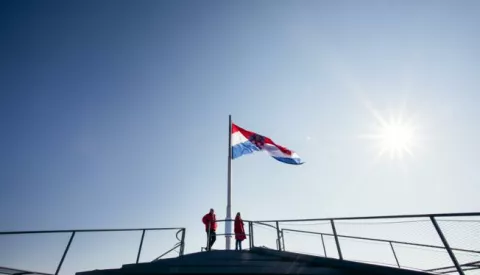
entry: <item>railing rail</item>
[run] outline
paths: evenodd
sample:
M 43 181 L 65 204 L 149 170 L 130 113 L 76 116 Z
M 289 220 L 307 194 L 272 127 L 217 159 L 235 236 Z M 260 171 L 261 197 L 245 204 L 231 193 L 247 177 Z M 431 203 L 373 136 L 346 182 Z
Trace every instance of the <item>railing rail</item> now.
M 368 242 L 379 242 L 387 245 L 395 261 L 393 265 L 399 268 L 410 268 L 403 262 L 402 255 L 398 253 L 399 247 L 418 248 L 426 248 L 447 252 L 450 265 L 438 265 L 432 268 L 422 268 L 423 271 L 439 274 L 455 273 L 463 275 L 465 271 L 470 271 L 474 269 L 480 269 L 480 262 L 465 258 L 458 259 L 459 253 L 467 253 L 469 257 L 473 255 L 475 259 L 480 259 L 480 243 L 475 243 L 478 239 L 472 240 L 467 247 L 461 247 L 451 240 L 440 223 L 447 222 L 477 222 L 480 227 L 480 212 L 469 212 L 467 213 L 448 213 L 380 216 L 303 219 L 263 220 L 244 220 L 245 229 L 249 248 L 254 248 L 259 241 L 263 241 L 256 232 L 257 227 L 268 228 L 274 237 L 277 250 L 288 251 L 288 242 L 286 247 L 285 237 L 286 233 L 299 233 L 320 235 L 322 245 L 318 244 L 318 251 L 323 251 L 324 257 L 333 257 L 332 252 L 328 253 L 325 237 L 332 238 L 338 259 L 353 260 L 348 253 L 348 247 L 344 242 L 348 240 L 358 240 Z M 406 241 L 397 239 L 360 236 L 353 234 L 340 234 L 343 226 L 350 224 L 358 225 L 373 224 L 403 223 L 406 222 L 421 222 L 425 224 L 430 224 L 432 235 L 438 237 L 433 244 Z M 177 249 L 180 257 L 184 254 L 186 229 L 178 227 L 170 227 L 168 228 L 140 228 L 118 229 L 87 229 L 32 231 L 12 231 L 0 232 L 0 236 L 5 235 L 58 233 L 69 233 L 70 237 L 57 267 L 55 275 L 59 274 L 63 263 L 77 234 L 89 232 L 120 232 L 137 231 L 141 233 L 136 259 L 136 263 L 139 262 L 144 242 L 146 231 L 176 230 L 176 238 L 178 242 L 170 249 L 155 259 L 157 260 Z M 304 225 L 309 222 L 325 225 L 328 231 L 312 231 L 290 228 L 295 225 Z M 217 232 L 216 236 L 233 236 L 236 234 L 229 232 Z M 478 220 L 458 220 L 459 217 L 474 217 Z M 234 222 L 233 218 L 226 220 L 217 220 L 217 223 Z M 207 247 L 210 238 L 207 233 Z M 383 264 L 392 266 L 392 262 Z M 463 241 L 466 237 L 460 236 Z M 354 221 L 349 223 L 346 221 Z
M 446 251 L 451 262 L 451 266 L 446 266 L 430 269 L 422 269 L 423 271 L 441 274 L 454 273 L 464 275 L 464 271 L 476 269 L 480 269 L 480 262 L 472 262 L 460 263 L 457 258 L 456 253 L 460 252 L 465 253 L 480 257 L 480 249 L 473 249 L 451 246 L 441 227 L 438 223 L 446 221 L 453 222 L 465 222 L 465 220 L 457 220 L 453 219 L 447 220 L 444 218 L 477 217 L 480 226 L 480 212 L 467 212 L 465 213 L 446 213 L 424 214 L 391 215 L 375 216 L 353 217 L 321 218 L 303 219 L 263 220 L 244 220 L 248 225 L 249 247 L 255 247 L 254 239 L 255 235 L 254 225 L 267 227 L 276 231 L 275 237 L 276 245 L 276 249 L 283 251 L 287 251 L 285 240 L 285 233 L 292 232 L 316 234 L 321 236 L 322 244 L 319 248 L 327 258 L 327 250 L 325 244 L 324 236 L 333 237 L 338 257 L 341 260 L 346 259 L 342 247 L 342 240 L 348 239 L 375 242 L 379 242 L 387 244 L 392 253 L 392 257 L 395 261 L 395 265 L 399 268 L 408 268 L 401 265 L 401 261 L 394 245 L 399 245 L 414 248 L 426 248 L 435 249 L 441 251 Z M 362 221 L 369 220 L 373 220 L 377 223 L 375 220 L 406 220 L 407 218 L 411 222 L 421 222 L 430 223 L 433 229 L 432 234 L 436 234 L 442 245 L 437 245 L 412 242 L 381 238 L 372 238 L 342 234 L 338 234 L 338 226 L 343 226 L 345 221 L 353 221 L 353 224 L 362 224 Z M 288 228 L 289 225 L 308 222 L 325 222 L 325 225 L 330 224 L 331 229 L 331 233 L 299 230 Z M 233 222 L 233 220 L 218 220 L 218 222 Z M 216 234 L 219 235 L 231 235 L 229 234 Z M 480 243 L 476 246 L 480 247 Z M 413 267 L 410 269 L 418 269 Z M 402 221 L 397 223 L 404 223 Z
M 391 240 L 371 238 L 360 237 L 345 235 L 340 235 L 339 233 L 338 238 L 344 238 L 362 240 L 368 241 L 381 242 L 399 244 L 414 246 L 433 248 L 441 249 L 445 249 L 445 247 L 433 245 L 423 244 L 418 243 L 406 242 Z M 294 232 L 301 233 L 318 235 L 322 235 L 334 237 L 334 234 L 328 233 L 309 231 L 299 230 L 284 228 L 283 227 L 282 231 L 289 232 Z M 478 253 L 480 256 L 480 251 L 457 248 L 451 248 L 452 251 L 457 251 L 473 253 Z
M 442 217 L 468 217 L 475 216 L 480 217 L 480 212 L 467 212 L 463 213 L 448 213 L 426 214 L 417 214 L 395 215 L 373 216 L 351 217 L 324 218 L 302 219 L 294 219 L 272 220 L 256 220 L 253 222 L 260 223 L 274 223 L 278 221 L 282 223 L 287 222 L 303 222 L 324 221 L 328 221 L 333 220 L 337 221 L 342 220 L 359 220 L 382 219 L 390 219 L 413 218 L 428 218 L 432 216 L 437 218 Z
M 68 242 L 65 248 L 61 258 L 58 264 L 54 275 L 58 275 L 61 269 L 65 259 L 68 253 L 75 236 L 78 233 L 87 233 L 110 232 L 124 232 L 141 231 L 142 233 L 137 254 L 136 263 L 138 263 L 140 258 L 141 253 L 145 234 L 148 231 L 164 231 L 177 230 L 176 237 L 179 242 L 174 247 L 174 248 L 161 255 L 158 259 L 164 256 L 172 251 L 177 248 L 180 248 L 179 256 L 183 256 L 185 243 L 185 228 L 130 228 L 126 229 L 85 229 L 63 230 L 54 230 L 32 231 L 8 231 L 0 232 L 0 236 L 5 235 L 14 235 L 37 234 L 67 233 L 71 234 Z M 181 237 L 177 236 L 181 233 Z M 34 273 L 39 273 L 37 272 L 31 272 Z
M 173 227 L 171 228 L 139 228 L 117 229 L 83 229 L 61 230 L 53 230 L 31 231 L 6 231 L 0 232 L 0 235 L 9 235 L 32 234 L 55 233 L 70 233 L 75 232 L 79 233 L 88 232 L 117 232 L 140 231 L 144 230 L 148 231 L 152 231 L 171 230 L 176 230 L 185 229 L 183 228 L 178 227 Z

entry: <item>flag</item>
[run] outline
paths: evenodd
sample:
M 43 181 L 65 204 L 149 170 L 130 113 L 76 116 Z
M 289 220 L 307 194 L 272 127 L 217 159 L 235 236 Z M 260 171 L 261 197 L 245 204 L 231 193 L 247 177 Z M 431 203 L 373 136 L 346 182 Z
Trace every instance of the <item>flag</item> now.
M 253 153 L 257 151 L 265 151 L 272 157 L 277 160 L 288 164 L 299 165 L 304 163 L 296 153 L 286 148 L 276 144 L 269 138 L 250 131 L 244 129 L 232 123 L 231 141 L 232 159 L 234 159 L 247 154 Z

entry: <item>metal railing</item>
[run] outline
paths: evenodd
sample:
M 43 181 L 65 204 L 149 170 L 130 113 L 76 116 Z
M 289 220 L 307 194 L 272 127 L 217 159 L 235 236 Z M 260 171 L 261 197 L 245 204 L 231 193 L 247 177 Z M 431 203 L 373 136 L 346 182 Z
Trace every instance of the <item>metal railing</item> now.
M 253 248 L 253 229 L 251 228 L 251 224 L 252 222 L 247 220 L 243 220 L 248 226 L 248 230 L 246 230 L 245 234 L 248 240 L 249 239 L 250 239 L 249 244 L 249 248 Z M 206 235 L 207 239 L 205 247 L 201 247 L 201 251 L 205 251 L 209 250 L 206 248 L 210 247 L 210 243 L 211 231 L 210 224 L 206 229 Z M 233 242 L 235 238 L 235 233 L 215 233 L 216 236 L 229 236 L 233 238 Z M 223 220 L 216 220 L 217 223 L 234 222 L 234 219 L 225 219 Z
M 313 254 L 342 260 L 346 260 L 388 265 L 399 268 L 414 269 L 436 274 L 448 274 L 455 273 L 464 275 L 466 271 L 480 271 L 480 213 L 455 213 L 451 214 L 396 215 L 392 216 L 350 217 L 311 219 L 267 220 L 260 221 L 244 220 L 245 230 L 248 241 L 248 248 L 262 247 L 266 239 L 274 241 L 273 248 L 282 251 L 306 253 L 306 246 L 313 247 Z M 146 231 L 176 230 L 176 237 L 178 241 L 172 248 L 153 260 L 157 260 L 177 249 L 180 257 L 184 254 L 186 228 L 140 228 L 138 229 L 111 229 L 77 230 L 34 231 L 0 232 L 0 236 L 5 235 L 52 233 L 70 233 L 70 237 L 54 274 L 58 275 L 70 247 L 77 233 L 91 232 L 142 231 L 135 263 L 139 262 Z M 381 244 L 385 250 L 381 256 L 389 253 L 394 260 L 394 264 L 387 263 L 381 257 L 371 260 L 359 259 L 357 254 L 353 253 L 350 241 L 372 244 Z M 444 255 L 446 260 L 441 263 L 436 263 L 428 267 L 411 266 L 408 262 L 407 256 L 412 256 L 403 249 L 418 250 L 428 249 Z M 308 242 L 302 241 L 286 245 L 285 236 L 289 234 L 300 234 L 319 237 L 321 242 Z M 394 230 L 397 236 L 390 235 L 390 226 L 406 226 L 421 225 L 420 229 L 415 229 L 409 236 L 403 227 L 401 230 Z M 318 226 L 324 228 L 313 230 L 296 229 L 295 226 Z M 414 257 L 417 262 L 424 263 L 429 261 L 428 256 L 419 255 Z M 216 236 L 231 236 L 233 242 L 235 233 L 216 232 Z M 260 227 L 270 231 L 268 237 L 263 236 Z M 370 249 L 360 250 L 360 254 L 370 254 Z M 217 220 L 218 223 L 233 222 L 235 220 Z M 207 240 L 206 247 L 209 247 L 209 237 L 208 230 L 206 236 Z M 466 225 L 471 226 L 465 231 L 460 231 Z M 296 245 L 301 247 L 297 250 L 289 248 Z M 349 226 L 359 228 L 349 232 Z M 378 236 L 386 234 L 391 237 L 384 237 Z M 370 227 L 381 227 L 375 230 Z M 470 220 L 463 220 L 468 216 Z M 329 246 L 327 240 L 331 241 Z M 386 225 L 389 229 L 385 230 Z
M 71 245 L 77 233 L 108 232 L 118 232 L 141 231 L 142 233 L 136 259 L 136 263 L 139 263 L 139 261 L 142 250 L 145 234 L 145 232 L 150 231 L 164 231 L 177 230 L 176 235 L 175 235 L 178 242 L 174 247 L 154 260 L 157 260 L 178 248 L 179 248 L 179 256 L 183 256 L 184 252 L 185 244 L 185 238 L 186 228 L 136 228 L 134 229 L 90 229 L 68 230 L 60 230 L 38 231 L 12 231 L 0 232 L 0 236 L 5 235 L 14 235 L 37 234 L 66 233 L 70 233 L 70 237 L 54 274 L 58 275 L 66 257 L 69 251 Z M 31 272 L 33 273 L 40 274 L 39 272 Z
M 440 214 L 401 215 L 385 216 L 350 217 L 330 218 L 310 219 L 264 220 L 259 221 L 245 220 L 245 232 L 248 225 L 249 248 L 255 247 L 255 238 L 259 237 L 258 230 L 253 229 L 259 226 L 270 230 L 275 240 L 275 249 L 282 251 L 289 251 L 285 245 L 285 235 L 289 233 L 298 233 L 319 236 L 321 240 L 318 244 L 317 251 L 327 257 L 335 257 L 341 260 L 348 260 L 388 265 L 400 268 L 419 270 L 426 272 L 438 274 L 448 274 L 455 273 L 464 275 L 465 271 L 480 270 L 480 235 L 476 237 L 475 232 L 480 232 L 480 213 L 444 213 Z M 424 228 L 422 233 L 427 233 L 430 243 L 421 240 L 413 241 L 408 241 L 391 238 L 369 237 L 353 234 L 344 234 L 340 232 L 350 221 L 355 225 L 374 225 L 408 223 L 414 223 L 421 224 Z M 352 253 L 345 255 L 348 240 L 382 244 L 388 247 L 395 264 L 382 263 L 381 261 L 369 261 L 356 259 Z M 421 250 L 430 249 L 437 253 L 445 253 L 450 261 L 442 266 L 438 265 L 432 268 L 424 268 L 411 266 L 402 263 L 402 249 L 414 249 Z M 473 237 L 469 239 L 464 236 L 460 236 L 463 241 L 463 247 L 451 244 L 440 223 L 446 223 L 445 218 L 463 218 L 467 217 L 476 218 L 467 222 L 472 222 L 479 227 L 471 230 Z M 324 227 L 324 231 L 300 230 L 291 227 L 304 225 L 310 222 L 321 222 Z M 326 238 L 333 238 L 334 248 L 332 255 L 327 255 Z M 447 220 L 451 223 L 462 224 L 466 220 Z M 471 260 L 459 261 L 458 255 Z M 234 220 L 218 220 L 219 223 L 232 222 Z M 429 260 L 420 257 L 416 260 L 420 262 Z M 227 236 L 231 234 L 217 234 L 217 236 Z M 296 252 L 305 253 L 305 251 L 291 251 Z M 207 248 L 208 246 L 208 235 L 207 237 Z
M 334 239 L 338 257 L 341 260 L 350 258 L 344 256 L 342 242 L 348 239 L 387 244 L 390 249 L 393 257 L 398 268 L 408 268 L 402 265 L 394 245 L 399 245 L 410 248 L 425 248 L 434 249 L 438 251 L 446 251 L 451 262 L 450 265 L 420 270 L 432 273 L 440 274 L 457 273 L 463 275 L 465 271 L 480 270 L 480 237 L 474 232 L 479 232 L 480 226 L 480 213 L 457 213 L 449 214 L 443 213 L 441 214 L 405 215 L 361 217 L 352 217 L 313 219 L 287 220 L 270 220 L 258 221 L 252 222 L 258 224 L 265 224 L 274 223 L 276 226 L 268 225 L 275 228 L 277 237 L 277 250 L 288 251 L 285 247 L 285 233 L 290 232 L 317 235 L 322 239 L 321 244 L 318 248 L 327 258 L 327 252 L 324 237 L 330 237 Z M 388 220 L 394 223 L 401 223 L 394 220 L 423 219 L 415 221 L 402 221 L 404 222 L 425 224 L 425 228 L 429 222 L 431 229 L 430 234 L 440 240 L 441 245 L 430 244 L 418 242 L 411 242 L 392 239 L 378 238 L 341 234 L 338 233 L 338 226 L 345 222 L 356 222 L 355 225 L 362 225 L 362 221 L 383 221 Z M 465 222 L 470 222 L 475 224 L 476 228 L 470 229 L 473 236 L 471 239 L 464 236 L 460 236 L 463 241 L 463 245 L 476 248 L 474 249 L 462 247 L 452 246 L 439 223 L 445 222 L 444 218 L 464 218 L 467 217 L 475 218 L 475 220 L 447 220 L 451 223 L 457 223 L 456 227 Z M 304 222 L 324 222 L 324 225 L 330 224 L 331 232 L 319 232 L 302 230 L 290 228 L 281 225 L 288 223 L 290 227 L 296 224 L 306 223 Z M 460 262 L 457 257 L 459 253 L 468 254 L 466 258 L 478 260 Z

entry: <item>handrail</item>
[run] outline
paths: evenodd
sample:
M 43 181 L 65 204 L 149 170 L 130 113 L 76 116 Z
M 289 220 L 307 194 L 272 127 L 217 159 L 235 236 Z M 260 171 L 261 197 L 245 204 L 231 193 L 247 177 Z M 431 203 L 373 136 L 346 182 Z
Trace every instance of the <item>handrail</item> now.
M 290 231 L 316 234 L 320 234 L 322 237 L 322 245 L 324 245 L 323 240 L 323 235 L 335 237 L 336 246 L 340 260 L 342 260 L 341 248 L 340 245 L 339 238 L 345 238 L 358 239 L 370 241 L 387 242 L 389 243 L 398 266 L 400 269 L 400 264 L 394 248 L 392 244 L 400 244 L 421 247 L 427 247 L 446 250 L 453 264 L 452 269 L 462 275 L 464 275 L 464 266 L 460 264 L 454 252 L 458 251 L 463 252 L 479 254 L 479 251 L 457 248 L 451 248 L 449 243 L 440 226 L 437 221 L 442 222 L 441 218 L 450 217 L 471 217 L 473 216 L 480 217 L 480 212 L 469 212 L 465 213 L 449 213 L 427 214 L 403 215 L 378 216 L 356 217 L 324 218 L 319 219 L 271 220 L 255 221 L 257 222 L 268 223 L 277 222 L 277 231 L 279 227 L 278 224 L 282 222 L 284 223 L 307 222 L 314 222 L 323 221 L 326 223 L 330 222 L 333 230 L 333 234 L 325 233 L 311 232 L 300 230 L 296 230 L 285 228 L 281 229 L 282 233 Z M 335 230 L 335 221 L 340 225 L 344 221 L 376 220 L 377 219 L 385 220 L 400 219 L 422 219 L 420 220 L 411 222 L 428 222 L 432 223 L 436 233 L 442 241 L 443 246 L 430 245 L 390 240 L 378 239 L 340 235 Z M 277 243 L 280 243 L 280 234 L 278 237 Z M 281 233 L 282 240 L 284 243 L 283 235 Z M 478 220 L 473 220 L 470 222 L 474 222 Z M 452 219 L 448 221 L 456 221 Z M 280 246 L 277 247 L 281 250 Z
M 160 256 L 161 257 L 169 253 L 178 247 L 180 247 L 179 256 L 183 256 L 184 250 L 185 228 L 179 227 L 170 227 L 168 228 L 138 228 L 116 229 L 83 229 L 65 230 L 61 230 L 19 231 L 6 231 L 0 232 L 0 235 L 11 235 L 34 234 L 40 234 L 63 233 L 71 233 L 68 243 L 63 253 L 54 275 L 58 275 L 60 271 L 64 261 L 67 255 L 71 244 L 74 238 L 76 233 L 87 233 L 95 232 L 93 233 L 104 232 L 123 232 L 142 231 L 142 234 L 136 260 L 137 264 L 139 260 L 145 233 L 147 231 L 177 230 L 176 237 L 179 242 L 171 249 L 165 253 Z M 182 235 L 181 239 L 177 236 L 182 231 Z
M 309 222 L 314 221 L 347 220 L 357 220 L 380 219 L 388 219 L 411 218 L 428 218 L 432 216 L 439 217 L 448 217 L 471 216 L 480 216 L 480 212 L 468 212 L 464 213 L 450 213 L 428 214 L 413 214 L 401 215 L 379 216 L 375 216 L 353 217 L 348 217 L 326 218 L 302 219 L 296 219 L 274 220 L 257 220 L 253 222 L 260 222 L 264 223 L 271 222 L 269 223 L 278 222 Z
M 480 261 L 472 261 L 474 262 L 470 262 L 462 264 L 462 266 L 476 267 L 474 268 L 479 269 L 480 269 L 480 266 L 477 264 L 480 264 Z M 426 271 L 431 272 L 447 269 L 451 269 L 456 267 L 454 266 L 447 266 L 445 267 L 435 268 L 426 270 Z
M 83 229 L 61 230 L 54 230 L 32 231 L 6 231 L 0 232 L 0 235 L 26 234 L 30 234 L 51 233 L 70 233 L 75 232 L 79 233 L 84 232 L 118 232 L 139 231 L 144 230 L 148 231 L 169 230 L 180 230 L 185 228 L 177 227 L 179 228 L 173 227 L 175 228 L 139 228 L 117 229 Z
M 177 239 L 177 240 L 181 242 L 181 240 L 178 236 L 179 233 L 184 231 L 182 230 L 184 229 L 179 229 L 176 234 L 175 236 Z
M 276 229 L 276 227 L 272 225 L 268 224 L 267 224 L 264 222 L 253 221 L 252 223 L 257 224 L 259 224 L 265 226 L 270 227 L 274 229 Z
M 326 257 L 325 244 L 323 240 L 323 235 L 328 236 L 333 236 L 336 240 L 335 244 L 341 261 L 343 259 L 340 247 L 341 243 L 337 239 L 353 239 L 377 242 L 389 243 L 398 266 L 400 269 L 400 264 L 395 252 L 394 244 L 421 247 L 427 247 L 437 249 L 442 249 L 447 251 L 454 265 L 448 267 L 462 275 L 464 270 L 467 270 L 465 264 L 459 264 L 453 252 L 463 252 L 480 254 L 480 251 L 451 247 L 447 241 L 448 237 L 444 235 L 440 227 L 436 222 L 447 221 L 441 218 L 452 217 L 480 217 L 480 212 L 469 212 L 465 213 L 449 213 L 427 214 L 401 215 L 350 217 L 326 218 L 302 219 L 266 220 L 243 220 L 248 226 L 248 232 L 245 232 L 249 239 L 250 248 L 255 247 L 254 241 L 254 224 L 271 228 L 276 230 L 277 250 L 285 250 L 284 232 L 294 232 L 321 235 L 323 248 Z M 343 235 L 337 234 L 335 227 L 345 224 L 349 221 L 354 221 L 353 225 L 362 220 L 393 220 L 391 219 L 411 219 L 404 222 L 431 222 L 435 227 L 435 233 L 441 238 L 443 246 L 416 243 L 374 238 L 358 237 L 351 235 Z M 76 233 L 93 232 L 124 232 L 141 231 L 140 245 L 138 246 L 137 264 L 140 258 L 145 231 L 176 230 L 175 236 L 178 241 L 173 248 L 164 253 L 155 259 L 156 260 L 179 248 L 179 257 L 184 255 L 186 229 L 182 227 L 166 227 L 164 228 L 138 228 L 116 229 L 88 229 L 28 231 L 8 231 L 0 232 L 0 235 L 38 234 L 59 233 L 70 233 L 71 235 L 64 253 L 55 273 L 57 275 L 67 254 Z M 329 224 L 331 224 L 333 233 L 326 233 L 286 228 L 280 228 L 291 223 L 315 222 L 319 222 Z M 219 232 L 216 236 L 234 236 L 235 234 L 231 232 Z M 221 219 L 216 222 L 234 222 L 236 219 Z M 376 221 L 374 222 L 367 222 L 367 224 L 381 224 L 383 221 Z M 477 265 L 468 266 L 468 268 L 478 267 Z M 449 219 L 448 221 L 455 221 L 455 219 Z
M 53 275 L 53 274 L 41 272 L 25 270 L 16 269 L 3 266 L 0 266 L 0 270 L 3 272 L 0 274 L 8 274 L 12 275 L 19 274 L 27 274 L 44 275 Z
M 345 238 L 362 240 L 378 242 L 390 242 L 396 244 L 408 245 L 415 246 L 426 247 L 440 249 L 445 249 L 445 247 L 432 245 L 423 244 L 407 242 L 404 242 L 392 240 L 378 239 L 372 238 L 360 237 L 345 235 L 336 235 L 340 238 Z M 310 231 L 297 230 L 285 228 L 283 228 L 282 231 L 291 232 L 295 232 L 302 233 L 319 235 L 334 236 L 334 234 L 329 233 L 325 233 Z M 480 254 L 480 251 L 455 248 L 451 247 L 453 248 L 450 249 L 463 252 L 475 253 Z
M 154 259 L 152 262 L 156 261 L 160 259 L 164 256 L 175 250 L 177 248 L 181 246 L 181 243 L 177 243 L 175 246 L 166 252 Z

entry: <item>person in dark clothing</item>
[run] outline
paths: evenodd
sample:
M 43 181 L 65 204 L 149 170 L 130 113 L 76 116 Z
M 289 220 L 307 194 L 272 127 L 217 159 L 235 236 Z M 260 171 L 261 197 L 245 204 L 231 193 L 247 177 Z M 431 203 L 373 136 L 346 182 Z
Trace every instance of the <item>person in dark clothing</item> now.
M 206 232 L 207 234 L 207 246 L 205 250 L 210 251 L 212 247 L 216 240 L 216 231 L 217 227 L 216 216 L 214 212 L 214 209 L 210 209 L 209 213 L 205 215 L 202 219 L 203 224 L 204 222 Z
M 234 225 L 234 230 L 236 242 L 235 250 L 242 250 L 241 242 L 246 239 L 246 236 L 244 228 L 244 223 L 241 217 L 241 216 L 239 211 L 236 215 Z

